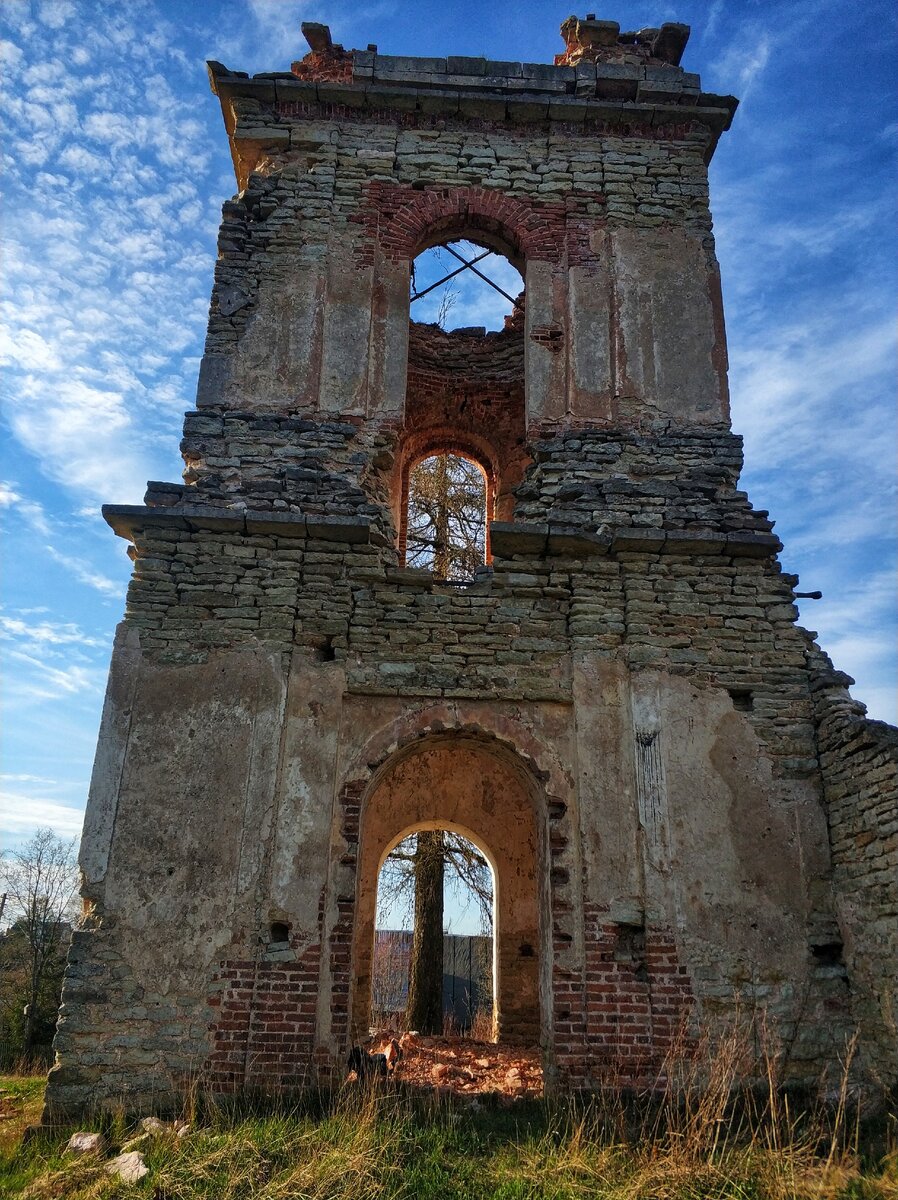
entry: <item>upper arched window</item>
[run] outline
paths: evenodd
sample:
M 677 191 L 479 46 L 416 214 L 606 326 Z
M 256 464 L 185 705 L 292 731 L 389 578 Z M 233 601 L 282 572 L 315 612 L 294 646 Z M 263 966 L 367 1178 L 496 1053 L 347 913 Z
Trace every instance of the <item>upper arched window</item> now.
M 470 580 L 476 569 L 486 561 L 487 475 L 475 461 L 456 453 L 442 452 L 428 455 L 416 463 L 409 472 L 405 533 L 405 561 L 407 566 L 432 570 L 438 578 L 454 581 Z
M 484 332 L 501 330 L 506 326 L 521 302 L 525 281 L 509 260 L 495 250 L 471 240 L 449 240 L 433 246 L 419 254 L 412 264 L 410 295 L 412 320 L 427 324 L 434 324 L 447 331 L 459 329 L 480 329 Z

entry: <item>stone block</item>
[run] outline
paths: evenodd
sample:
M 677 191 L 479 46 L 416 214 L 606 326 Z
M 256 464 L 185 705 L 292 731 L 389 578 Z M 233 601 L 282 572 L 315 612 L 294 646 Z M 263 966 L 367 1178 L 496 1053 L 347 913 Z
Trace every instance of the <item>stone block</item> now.
M 632 527 L 624 529 L 618 528 L 613 531 L 611 548 L 613 553 L 631 553 L 635 552 L 656 553 L 662 550 L 667 536 L 663 530 L 651 528 Z
M 485 63 L 484 75 L 487 77 L 500 77 L 512 80 L 521 77 L 523 72 L 522 65 L 520 62 L 502 60 L 492 60 L 488 59 Z
M 194 530 L 213 530 L 217 532 L 244 532 L 244 515 L 242 511 L 228 508 L 218 508 L 210 506 L 185 504 L 178 507 L 177 514 L 184 519 L 188 528 Z
M 638 67 L 621 64 L 600 62 L 596 64 L 596 94 L 603 99 L 618 99 L 631 101 L 636 99 L 638 85 L 640 81 L 640 73 Z
M 681 59 L 690 35 L 690 26 L 679 23 L 664 23 L 661 27 L 652 44 L 651 50 L 655 57 L 673 65 L 678 65 Z
M 502 97 L 495 97 L 483 95 L 471 96 L 461 94 L 459 98 L 459 112 L 461 116 L 485 120 L 498 121 L 504 120 L 506 115 L 506 100 Z
M 392 86 L 376 82 L 367 83 L 364 90 L 366 108 L 388 108 L 409 111 L 414 111 L 417 106 L 417 91 L 411 87 Z
M 401 56 L 390 56 L 377 54 L 372 63 L 363 65 L 373 65 L 375 77 L 388 77 L 398 73 L 412 77 L 431 74 L 447 74 L 447 60 L 443 58 L 436 58 Z
M 722 553 L 727 544 L 726 534 L 709 531 L 677 530 L 668 530 L 665 542 L 665 553 L 676 554 L 696 554 L 705 555 Z
M 365 104 L 365 90 L 361 87 L 339 82 L 323 81 L 317 85 L 317 98 L 323 103 L 338 104 L 353 108 L 363 108 Z
M 549 526 L 548 554 L 587 556 L 607 554 L 612 542 L 612 535 L 608 533 L 556 526 Z
M 531 94 L 525 98 L 521 98 L 517 95 L 508 97 L 507 112 L 510 121 L 526 123 L 540 121 L 548 119 L 549 113 L 549 99 L 542 100 Z
M 245 526 L 247 534 L 270 535 L 287 537 L 306 538 L 308 531 L 306 518 L 300 514 L 291 512 L 275 512 L 255 513 L 248 510 L 245 515 Z
M 744 557 L 763 558 L 772 556 L 782 550 L 782 544 L 776 535 L 765 533 L 757 533 L 749 531 L 740 531 L 727 534 L 726 543 L 726 552 L 735 557 Z
M 357 544 L 366 543 L 370 540 L 370 522 L 349 516 L 336 516 L 320 517 L 309 513 L 306 517 L 307 536 L 311 539 Z
M 448 56 L 446 60 L 446 71 L 451 75 L 483 76 L 487 74 L 488 59 L 462 56 Z
M 648 104 L 655 105 L 662 104 L 673 105 L 679 103 L 683 93 L 682 89 L 677 82 L 658 82 L 644 81 L 639 83 L 637 95 L 637 102 L 641 104 Z
M 239 143 L 246 143 L 256 147 L 267 149 L 288 149 L 290 142 L 290 128 L 286 125 L 253 125 L 241 121 L 233 134 L 234 142 Z
M 492 521 L 490 525 L 490 541 L 494 556 L 509 558 L 521 554 L 543 555 L 546 549 L 549 531 L 548 525 Z

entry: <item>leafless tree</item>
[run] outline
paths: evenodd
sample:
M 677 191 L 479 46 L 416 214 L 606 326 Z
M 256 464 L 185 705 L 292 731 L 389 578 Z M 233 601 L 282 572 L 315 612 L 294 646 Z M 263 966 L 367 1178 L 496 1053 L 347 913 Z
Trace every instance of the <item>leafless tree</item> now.
M 430 568 L 438 578 L 450 580 L 470 579 L 484 560 L 486 517 L 486 490 L 483 472 L 475 463 L 459 455 L 444 453 L 427 457 L 414 466 L 409 479 L 409 494 L 406 561 L 409 566 Z
M 38 829 L 24 848 L 7 852 L 0 861 L 0 879 L 7 898 L 6 916 L 11 919 L 11 926 L 4 936 L 5 959 L 12 954 L 17 961 L 7 965 L 21 980 L 20 996 L 24 1001 L 24 1020 L 22 1038 L 22 1054 L 26 1059 L 31 1054 L 38 1020 L 40 995 L 49 977 L 60 970 L 66 949 L 64 937 L 73 918 L 78 879 L 75 840 L 65 841 L 48 828 Z M 54 1005 L 58 997 L 45 998 L 47 1004 Z
M 426 830 L 403 840 L 386 858 L 380 879 L 378 899 L 380 908 L 405 908 L 406 916 L 414 914 L 414 929 L 409 975 L 409 991 L 405 1019 L 407 1028 L 430 1034 L 442 1032 L 443 1024 L 442 1002 L 444 893 L 447 888 L 461 899 L 474 900 L 478 907 L 483 932 L 492 932 L 493 888 L 492 874 L 486 859 L 471 842 L 457 834 L 443 830 Z

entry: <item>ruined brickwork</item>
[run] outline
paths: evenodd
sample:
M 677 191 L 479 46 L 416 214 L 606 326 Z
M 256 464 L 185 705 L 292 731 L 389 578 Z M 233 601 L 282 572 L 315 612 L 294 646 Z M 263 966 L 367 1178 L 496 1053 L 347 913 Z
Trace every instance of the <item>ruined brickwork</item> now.
M 307 28 L 312 52 L 289 73 L 248 77 L 211 63 L 241 191 L 225 205 L 197 408 L 184 419 L 185 484 L 150 483 L 144 506 L 108 506 L 107 521 L 133 544 L 134 574 L 114 653 L 82 847 L 86 915 L 71 951 L 47 1104 L 51 1113 L 91 1103 L 155 1106 L 198 1079 L 216 1091 L 300 1086 L 335 1069 L 368 1026 L 376 873 L 385 851 L 409 830 L 439 826 L 465 833 L 490 857 L 498 883 L 496 1029 L 500 1040 L 539 1043 L 550 1085 L 648 1084 L 662 1076 L 667 1052 L 735 1019 L 763 1023 L 790 1079 L 812 1080 L 834 1064 L 858 1024 L 864 1069 L 895 1078 L 895 733 L 866 720 L 795 621 L 794 577 L 781 573 L 771 521 L 738 490 L 742 446 L 729 427 L 723 321 L 707 194 L 707 163 L 736 106 L 678 66 L 685 26 L 623 34 L 611 22 L 571 20 L 555 66 L 470 59 L 404 59 L 334 47 L 322 26 Z M 453 448 L 481 463 L 489 485 L 489 560 L 464 587 L 402 565 L 408 471 L 425 453 Z M 409 269 L 422 249 L 461 236 L 505 254 L 525 278 L 525 291 L 501 332 L 445 331 L 409 321 Z

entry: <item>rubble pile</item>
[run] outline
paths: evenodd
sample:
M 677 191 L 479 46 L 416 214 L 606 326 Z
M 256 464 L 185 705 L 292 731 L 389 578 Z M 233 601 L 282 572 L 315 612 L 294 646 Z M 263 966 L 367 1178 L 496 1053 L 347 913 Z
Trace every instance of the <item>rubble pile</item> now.
M 543 1076 L 539 1050 L 535 1047 L 500 1045 L 459 1036 L 428 1037 L 406 1032 L 399 1040 L 403 1056 L 392 1070 L 393 1078 L 409 1087 L 434 1090 L 441 1093 L 469 1096 L 492 1094 L 510 1100 L 539 1098 L 543 1091 Z M 384 1035 L 374 1038 L 369 1048 L 372 1053 L 385 1052 L 393 1035 Z

